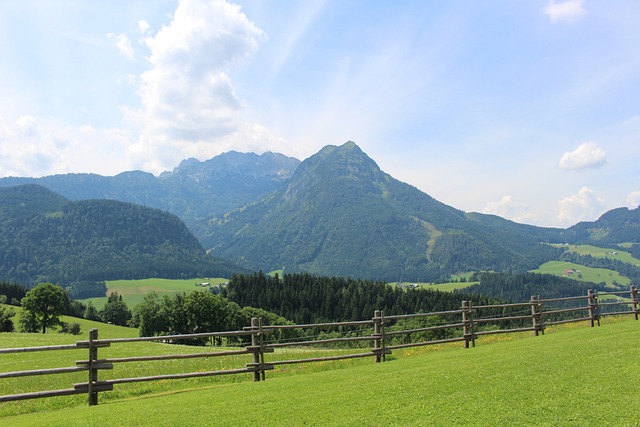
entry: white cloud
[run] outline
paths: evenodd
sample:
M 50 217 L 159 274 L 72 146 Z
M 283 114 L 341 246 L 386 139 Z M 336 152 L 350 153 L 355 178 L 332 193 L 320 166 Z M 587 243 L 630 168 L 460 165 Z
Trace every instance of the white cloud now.
M 134 51 L 130 40 L 127 35 L 123 34 L 118 34 L 110 33 L 106 35 L 110 39 L 115 41 L 116 45 L 119 50 L 128 60 L 132 60 L 134 57 Z
M 630 193 L 627 197 L 626 202 L 628 207 L 634 209 L 640 207 L 640 190 L 636 191 L 634 191 Z
M 551 1 L 543 10 L 543 11 L 553 23 L 560 22 L 574 22 L 586 16 L 587 12 L 583 6 L 585 0 L 568 0 L 558 3 Z
M 514 200 L 512 195 L 505 195 L 498 201 L 492 201 L 488 202 L 483 210 L 483 213 L 497 215 L 510 220 L 520 223 L 531 223 L 535 220 L 535 216 L 531 211 L 530 207 L 523 203 L 515 201 Z
M 585 142 L 577 147 L 573 152 L 565 152 L 560 159 L 559 166 L 566 169 L 580 169 L 596 167 L 603 165 L 606 161 L 606 151 L 598 146 L 595 142 Z
M 605 210 L 605 200 L 597 196 L 593 190 L 587 187 L 582 187 L 579 191 L 577 195 L 573 195 L 565 198 L 558 201 L 558 210 L 557 219 L 559 223 L 565 226 L 569 226 L 585 220 L 593 221 Z
M 89 171 L 108 175 L 130 169 L 130 165 L 123 161 L 124 148 L 129 142 L 128 134 L 120 130 L 97 130 L 89 126 L 73 126 L 65 125 L 53 120 L 21 115 L 15 122 L 6 122 L 0 117 L 0 176 L 41 176 L 62 173 Z
M 243 132 L 243 128 L 249 126 L 244 119 L 243 102 L 236 93 L 228 72 L 233 66 L 256 50 L 264 35 L 241 11 L 240 7 L 221 0 L 208 1 L 192 0 L 182 0 L 178 6 L 170 23 L 145 41 L 151 52 L 149 57 L 150 69 L 140 76 L 139 94 L 142 106 L 141 110 L 127 110 L 129 116 L 141 129 L 139 142 L 127 152 L 155 170 L 174 165 L 177 159 L 195 154 L 199 158 L 215 155 L 228 146 L 227 142 Z
M 150 24 L 145 20 L 142 20 L 138 21 L 138 28 L 140 32 L 140 33 L 144 34 L 148 32 L 150 28 Z

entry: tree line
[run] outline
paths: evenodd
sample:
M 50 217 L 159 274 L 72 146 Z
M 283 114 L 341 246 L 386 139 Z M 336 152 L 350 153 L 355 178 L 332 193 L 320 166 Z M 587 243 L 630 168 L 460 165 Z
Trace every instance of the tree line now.
M 527 273 L 513 274 L 485 272 L 475 275 L 474 279 L 480 280 L 478 284 L 464 288 L 464 293 L 480 293 L 497 298 L 514 302 L 524 302 L 530 300 L 532 295 L 540 295 L 545 298 L 557 298 L 587 295 L 588 289 L 606 291 L 605 284 L 597 284 L 590 282 L 579 282 L 575 280 L 549 274 Z M 455 294 L 462 295 L 461 291 L 454 291 Z
M 115 292 L 110 294 L 103 309 L 97 310 L 91 302 L 87 304 L 72 299 L 68 291 L 57 285 L 45 282 L 39 284 L 30 290 L 20 285 L 5 283 L 0 283 L 0 303 L 8 306 L 0 306 L 0 332 L 12 332 L 16 329 L 12 318 L 17 314 L 11 306 L 18 306 L 22 307 L 22 313 L 18 320 L 20 331 L 30 333 L 40 332 L 46 333 L 48 329 L 56 329 L 60 328 L 60 332 L 76 334 L 80 334 L 80 326 L 76 323 L 68 324 L 60 319 L 62 315 L 115 324 L 122 326 L 127 326 L 132 316 L 131 312 L 120 295 Z
M 478 294 L 455 294 L 426 289 L 400 289 L 382 282 L 349 278 L 314 276 L 307 273 L 284 274 L 282 278 L 258 272 L 249 275 L 243 274 L 233 276 L 225 292 L 227 298 L 241 306 L 256 306 L 278 314 L 298 324 L 361 320 L 371 318 L 376 310 L 382 310 L 388 315 L 455 310 L 460 308 L 462 300 L 474 301 L 474 304 L 498 304 L 502 300 Z

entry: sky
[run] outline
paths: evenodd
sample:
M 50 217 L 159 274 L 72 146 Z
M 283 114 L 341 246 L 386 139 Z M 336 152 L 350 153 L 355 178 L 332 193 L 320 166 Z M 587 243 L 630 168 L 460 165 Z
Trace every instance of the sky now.
M 636 0 L 448 0 L 229 0 L 58 0 L 0 0 L 0 176 L 41 176 L 64 173 L 95 173 L 107 175 L 138 169 L 157 174 L 174 168 L 185 158 L 204 160 L 231 150 L 256 153 L 277 152 L 303 160 L 326 146 L 353 141 L 388 174 L 457 209 L 498 215 L 517 222 L 542 226 L 567 227 L 581 221 L 593 221 L 611 208 L 640 206 L 640 3 Z

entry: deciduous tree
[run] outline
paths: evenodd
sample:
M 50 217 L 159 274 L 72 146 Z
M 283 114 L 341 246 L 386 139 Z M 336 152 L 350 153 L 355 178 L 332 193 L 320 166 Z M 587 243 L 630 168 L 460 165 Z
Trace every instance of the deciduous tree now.
M 47 328 L 55 329 L 60 323 L 60 316 L 63 312 L 64 308 L 64 292 L 61 287 L 48 283 L 41 283 L 28 292 L 21 301 L 23 312 L 20 321 L 22 328 L 25 332 L 36 332 L 39 330 L 46 334 Z

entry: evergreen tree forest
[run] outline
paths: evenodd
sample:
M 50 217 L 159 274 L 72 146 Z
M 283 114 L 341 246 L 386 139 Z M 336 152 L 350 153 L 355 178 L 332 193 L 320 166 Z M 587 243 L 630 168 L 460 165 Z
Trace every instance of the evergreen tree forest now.
M 241 306 L 259 307 L 277 314 L 299 324 L 362 320 L 371 318 L 376 310 L 383 310 L 385 315 L 405 314 L 433 312 L 460 309 L 462 300 L 468 300 L 477 305 L 494 304 L 504 302 L 494 298 L 476 294 L 450 293 L 424 289 L 406 290 L 387 285 L 383 282 L 337 277 L 320 277 L 305 273 L 285 274 L 281 279 L 278 275 L 272 276 L 260 272 L 252 274 L 233 275 L 226 291 L 227 298 Z
M 479 284 L 470 286 L 464 289 L 464 293 L 479 293 L 501 299 L 516 302 L 524 302 L 529 301 L 532 295 L 540 296 L 544 298 L 556 298 L 580 296 L 587 295 L 588 289 L 606 291 L 605 285 L 586 282 L 581 282 L 548 274 L 528 273 L 516 274 L 494 273 L 482 273 L 477 276 Z M 459 291 L 455 291 L 455 295 L 464 295 Z

